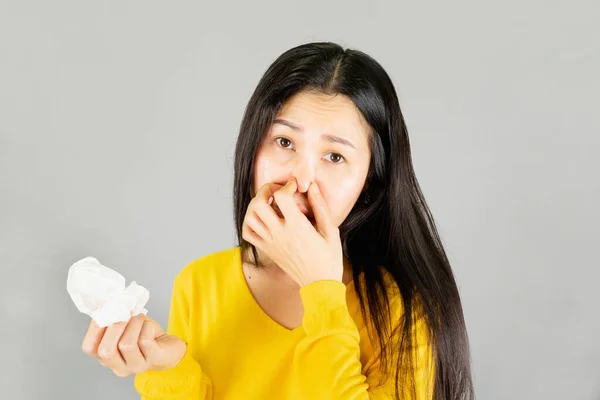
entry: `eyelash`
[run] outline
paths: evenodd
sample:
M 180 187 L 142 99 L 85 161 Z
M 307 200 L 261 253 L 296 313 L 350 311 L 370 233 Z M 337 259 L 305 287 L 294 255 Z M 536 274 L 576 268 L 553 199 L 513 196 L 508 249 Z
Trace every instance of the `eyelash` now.
M 280 139 L 283 139 L 288 141 L 291 143 L 293 142 L 289 139 L 284 137 L 276 137 L 275 140 L 280 147 L 284 149 L 288 149 L 290 147 L 285 147 L 280 144 Z M 338 162 L 334 162 L 332 161 L 333 164 L 341 164 L 341 163 L 346 161 L 345 157 L 338 153 L 331 152 L 333 153 L 328 153 L 330 154 L 338 156 L 343 161 Z

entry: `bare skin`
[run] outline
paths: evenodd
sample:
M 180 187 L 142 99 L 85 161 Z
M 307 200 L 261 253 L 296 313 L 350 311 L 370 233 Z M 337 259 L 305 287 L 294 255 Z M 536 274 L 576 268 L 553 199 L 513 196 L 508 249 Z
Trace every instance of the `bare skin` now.
M 290 98 L 278 115 L 278 120 L 271 126 L 258 151 L 252 189 L 255 194 L 264 184 L 273 183 L 282 186 L 292 177 L 297 181 L 297 191 L 294 195 L 294 200 L 300 209 L 314 225 L 314 214 L 307 199 L 307 193 L 312 182 L 318 183 L 323 198 L 331 212 L 331 220 L 337 227 L 344 221 L 364 188 L 370 160 L 369 127 L 350 99 L 340 95 L 332 96 L 309 92 L 302 92 Z M 92 321 L 82 344 L 82 350 L 121 377 L 150 370 L 165 370 L 177 365 L 185 355 L 186 343 L 179 338 L 166 334 L 157 322 L 146 316 L 136 316 L 127 323 L 118 323 L 103 329 Z M 297 283 L 280 268 L 261 254 L 261 259 L 266 265 L 265 269 L 257 269 L 251 258 L 244 257 L 243 268 L 247 283 L 258 304 L 273 320 L 290 329 L 300 326 L 304 312 Z M 347 285 L 352 279 L 352 270 L 348 262 L 344 259 L 342 282 Z M 278 216 L 283 217 L 276 201 L 273 205 Z
M 92 320 L 82 343 L 82 350 L 88 355 L 97 359 L 100 364 L 112 370 L 118 377 L 125 377 L 150 370 L 162 370 L 169 369 L 177 365 L 186 353 L 186 344 L 182 339 L 165 333 L 158 323 L 145 315 L 139 315 L 132 318 L 127 322 L 119 322 L 106 327 L 100 327 Z
M 297 328 L 302 324 L 302 320 L 304 313 L 304 308 L 301 299 L 298 284 L 295 282 L 276 265 L 271 262 L 262 255 L 263 262 L 266 268 L 257 268 L 250 250 L 244 255 L 243 270 L 246 282 L 257 303 L 268 316 L 280 325 L 290 330 Z M 352 270 L 350 265 L 345 259 L 344 268 L 343 283 L 347 285 L 352 279 Z

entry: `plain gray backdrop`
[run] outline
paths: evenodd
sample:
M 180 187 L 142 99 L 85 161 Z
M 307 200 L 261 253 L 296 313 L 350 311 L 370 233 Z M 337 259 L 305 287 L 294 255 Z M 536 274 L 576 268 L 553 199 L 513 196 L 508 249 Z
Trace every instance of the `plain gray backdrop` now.
M 204 255 L 234 245 L 232 178 L 234 144 L 244 108 L 262 73 L 279 54 L 293 46 L 313 40 L 328 40 L 369 53 L 385 67 L 395 83 L 409 131 L 416 173 L 435 218 L 459 282 L 472 349 L 474 377 L 478 399 L 600 399 L 599 185 L 600 107 L 600 3 L 596 1 L 509 1 L 493 2 L 259 1 L 230 3 L 131 1 L 0 1 L 0 399 L 53 400 L 134 399 L 133 377 L 120 379 L 81 352 L 80 346 L 90 319 L 77 311 L 66 290 L 67 270 L 74 261 L 91 255 L 150 290 L 149 313 L 165 326 L 174 276 L 188 263 Z

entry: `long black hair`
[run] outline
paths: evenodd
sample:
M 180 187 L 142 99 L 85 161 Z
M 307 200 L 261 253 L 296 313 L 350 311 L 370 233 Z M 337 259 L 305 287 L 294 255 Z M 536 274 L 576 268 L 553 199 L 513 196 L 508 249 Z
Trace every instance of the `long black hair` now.
M 433 356 L 434 378 L 433 399 L 475 399 L 470 367 L 471 362 L 468 337 L 458 288 L 434 222 L 414 173 L 407 130 L 392 81 L 381 65 L 367 54 L 329 42 L 317 42 L 299 45 L 282 53 L 265 72 L 249 101 L 242 120 L 236 145 L 234 167 L 234 214 L 238 243 L 244 250 L 251 248 L 255 259 L 259 259 L 255 248 L 242 238 L 242 225 L 247 208 L 251 200 L 255 157 L 261 141 L 283 103 L 299 91 L 310 90 L 328 94 L 341 94 L 351 99 L 370 126 L 371 160 L 364 193 L 339 228 L 344 254 L 352 265 L 354 283 L 363 317 L 368 316 L 376 332 L 382 354 L 382 365 L 385 371 L 391 371 L 391 360 L 397 360 L 395 379 L 398 399 L 415 397 L 412 355 L 415 315 L 420 314 L 426 323 Z M 395 321 L 401 332 L 397 345 L 390 346 L 387 321 L 391 319 L 387 288 L 381 267 L 392 277 L 400 291 L 401 303 L 404 314 L 401 321 Z M 406 376 L 413 383 L 398 385 L 399 375 Z

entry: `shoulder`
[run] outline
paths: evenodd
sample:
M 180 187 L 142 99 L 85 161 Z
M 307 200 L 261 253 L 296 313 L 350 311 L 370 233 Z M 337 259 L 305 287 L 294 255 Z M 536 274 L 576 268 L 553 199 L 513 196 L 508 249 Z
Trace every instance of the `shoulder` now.
M 401 316 L 404 311 L 402 304 L 402 297 L 401 292 L 392 274 L 385 268 L 380 266 L 378 267 L 379 273 L 375 275 L 371 274 L 370 284 L 368 285 L 364 272 L 359 275 L 359 283 L 358 287 L 354 286 L 354 290 L 357 291 L 359 286 L 360 288 L 362 296 L 365 300 L 369 297 L 377 297 L 381 304 L 386 303 L 388 304 L 384 307 L 389 310 L 396 316 Z M 373 285 L 374 281 L 378 281 L 382 284 Z M 373 296 L 373 294 L 377 294 L 377 296 Z
M 409 316 L 407 312 L 401 290 L 390 272 L 381 266 L 382 279 L 386 292 L 378 308 L 385 311 L 389 319 L 377 320 L 383 329 L 381 333 L 387 336 L 382 339 L 390 348 L 395 349 L 393 357 L 388 358 L 388 362 L 392 360 L 397 361 L 396 357 L 400 355 L 400 350 L 412 352 L 412 361 L 414 366 L 419 374 L 418 380 L 424 380 L 432 367 L 432 342 L 431 331 L 421 297 L 418 293 L 413 293 Z M 375 327 L 375 322 L 371 317 L 371 313 L 367 311 L 369 322 L 367 331 L 368 335 L 368 343 L 373 347 L 372 354 L 379 354 L 380 349 L 374 350 L 379 344 Z M 411 319 L 410 332 L 405 332 L 404 328 L 407 318 Z M 372 290 L 375 288 L 365 288 L 365 290 Z M 411 338 L 404 337 L 407 333 Z
M 202 285 L 207 282 L 210 283 L 224 279 L 231 274 L 239 256 L 239 247 L 229 247 L 206 254 L 195 259 L 186 264 L 177 274 L 175 278 L 174 283 L 176 289 L 189 289 L 191 284 L 191 286 Z
M 384 279 L 388 293 L 388 298 L 391 320 L 391 339 L 395 347 L 400 348 L 403 340 L 403 329 L 406 319 L 410 318 L 411 322 L 411 327 L 410 332 L 406 332 L 411 336 L 408 342 L 413 353 L 413 360 L 416 368 L 422 368 L 424 361 L 426 367 L 431 360 L 431 352 L 432 334 L 421 295 L 417 291 L 413 292 L 410 302 L 410 316 L 407 311 L 405 302 L 401 290 L 396 283 L 395 279 L 388 271 L 384 271 Z
M 410 310 L 410 316 L 407 313 L 405 298 L 393 275 L 385 267 L 379 267 L 381 275 L 381 282 L 383 287 L 375 286 L 366 286 L 365 277 L 361 274 L 360 278 L 363 297 L 366 301 L 369 297 L 373 299 L 377 297 L 377 308 L 386 314 L 385 322 L 387 327 L 386 332 L 391 335 L 401 333 L 406 318 L 410 317 L 412 321 L 413 326 L 413 330 L 418 327 L 419 335 L 422 337 L 427 330 L 427 325 L 422 303 L 420 296 L 416 293 L 413 293 Z M 366 316 L 369 322 L 374 322 L 371 310 L 367 307 L 366 311 Z M 374 291 L 371 293 L 367 292 Z M 372 295 L 377 294 L 377 296 Z

